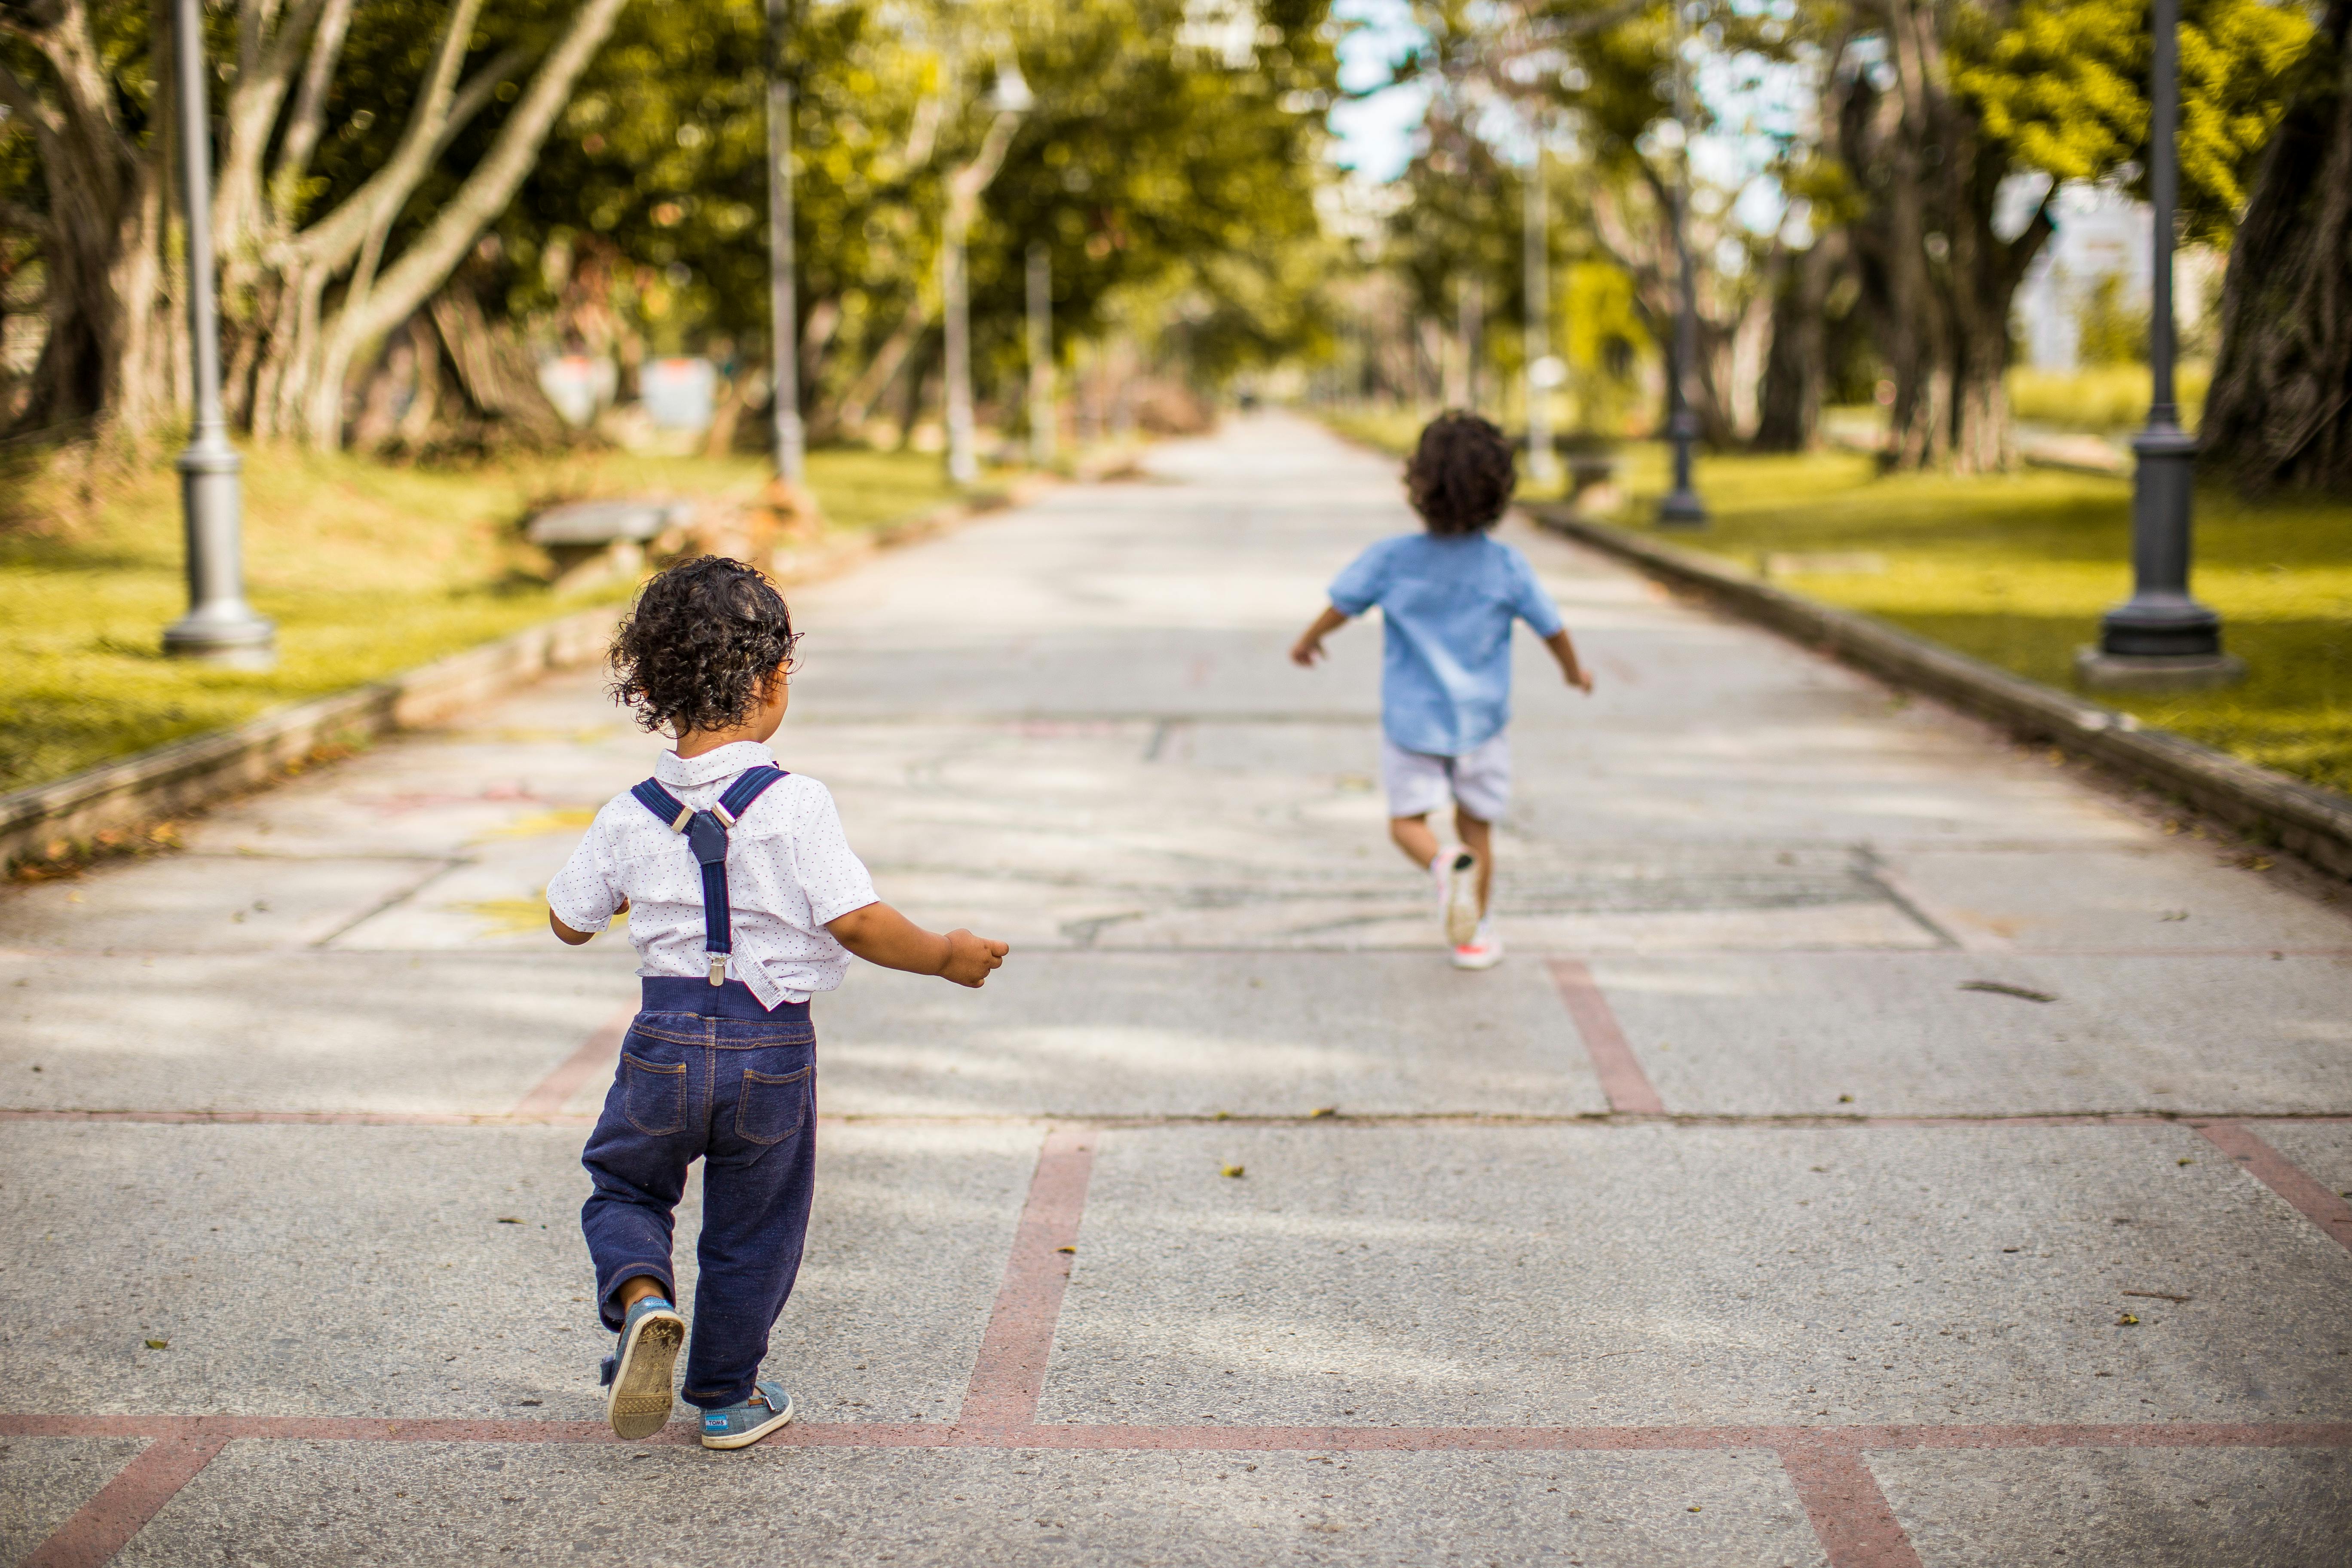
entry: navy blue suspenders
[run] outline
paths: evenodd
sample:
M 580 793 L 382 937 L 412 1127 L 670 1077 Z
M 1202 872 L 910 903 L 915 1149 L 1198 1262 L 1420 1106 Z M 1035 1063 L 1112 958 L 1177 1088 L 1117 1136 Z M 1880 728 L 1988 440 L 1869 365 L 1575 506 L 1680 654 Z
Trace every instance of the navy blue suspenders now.
M 787 775 L 787 770 L 769 766 L 748 769 L 735 780 L 710 811 L 694 812 L 652 778 L 635 786 L 630 794 L 674 832 L 683 833 L 700 867 L 709 984 L 723 985 L 728 957 L 731 951 L 731 926 L 726 864 L 730 829 L 764 790 Z

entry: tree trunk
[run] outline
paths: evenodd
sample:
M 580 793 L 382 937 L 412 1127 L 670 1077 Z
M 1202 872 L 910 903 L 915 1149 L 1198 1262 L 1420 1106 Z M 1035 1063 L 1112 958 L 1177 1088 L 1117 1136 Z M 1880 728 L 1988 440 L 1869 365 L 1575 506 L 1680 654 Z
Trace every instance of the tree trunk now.
M 2045 197 L 2018 236 L 2003 240 L 1993 228 L 1995 195 L 2009 165 L 1981 137 L 1976 113 L 1950 92 L 1942 55 L 1940 9 L 1927 0 L 1881 0 L 1891 79 L 1883 91 L 1869 72 L 1856 73 L 1832 88 L 1835 112 L 1823 115 L 1832 147 L 1869 201 L 1848 228 L 1873 332 L 1895 387 L 1885 456 L 1890 468 L 1972 474 L 2000 470 L 2011 461 L 2002 378 L 2009 360 L 2008 321 L 2016 287 L 2053 230 Z
M 2323 26 L 2313 67 L 2273 132 L 2231 253 L 2221 301 L 2221 342 L 2201 426 L 2203 462 L 2250 493 L 2289 487 L 2352 497 L 2352 0 L 2334 0 Z
M 54 77 L 48 99 L 0 63 L 0 101 L 35 137 L 49 205 L 41 237 L 47 276 L 47 335 L 16 425 L 33 430 L 99 416 L 135 437 L 169 416 L 173 405 L 176 338 L 185 334 L 173 301 L 167 266 L 166 138 L 159 132 L 144 149 L 130 141 L 117 114 L 115 87 L 96 40 L 86 0 L 66 0 L 53 8 L 45 26 L 15 27 L 41 56 Z M 151 48 L 156 122 L 167 126 L 173 118 L 168 26 L 158 6 Z
M 1822 236 L 1804 252 L 1782 255 L 1780 275 L 1775 281 L 1771 337 L 1759 395 L 1760 412 L 1753 446 L 1762 451 L 1796 452 L 1812 450 L 1819 443 L 1821 413 L 1828 380 L 1828 299 L 1847 260 L 1844 235 L 1836 231 Z

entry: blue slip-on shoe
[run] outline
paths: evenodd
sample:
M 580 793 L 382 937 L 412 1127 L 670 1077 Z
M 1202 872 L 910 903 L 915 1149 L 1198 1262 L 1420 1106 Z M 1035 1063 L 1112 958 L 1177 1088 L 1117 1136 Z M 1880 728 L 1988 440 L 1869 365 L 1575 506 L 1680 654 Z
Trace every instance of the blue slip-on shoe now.
M 686 1337 L 686 1321 L 667 1300 L 656 1296 L 641 1299 L 626 1313 L 616 1353 L 606 1361 L 607 1415 L 614 1433 L 625 1439 L 640 1439 L 657 1434 L 669 1421 L 673 1402 L 673 1379 L 676 1362 Z
M 776 1382 L 760 1382 L 748 1400 L 722 1409 L 707 1411 L 703 1414 L 701 1444 L 713 1449 L 730 1449 L 750 1446 L 791 1421 L 794 1411 L 790 1394 Z

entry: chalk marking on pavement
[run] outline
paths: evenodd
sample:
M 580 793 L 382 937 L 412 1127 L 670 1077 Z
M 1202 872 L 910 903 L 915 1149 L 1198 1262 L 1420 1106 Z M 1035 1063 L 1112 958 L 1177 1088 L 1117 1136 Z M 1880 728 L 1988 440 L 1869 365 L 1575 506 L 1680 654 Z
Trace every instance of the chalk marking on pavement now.
M 1563 1003 L 1585 1045 L 1612 1111 L 1618 1114 L 1664 1115 L 1664 1104 L 1626 1038 L 1606 998 L 1585 963 L 1575 959 L 1550 959 L 1548 965 Z
M 1843 1443 L 1802 1442 L 1780 1447 L 1779 1458 L 1832 1568 L 1921 1568 L 1920 1561 L 1861 1452 Z
M 2292 1163 L 2274 1147 L 2259 1137 L 2241 1121 L 2200 1123 L 2196 1128 L 2207 1140 L 2348 1250 L 2352 1250 L 2352 1204 Z
M 616 1062 L 630 1025 L 639 1010 L 637 1000 L 634 998 L 596 1028 L 579 1047 L 519 1101 L 510 1115 L 514 1120 L 557 1117 L 580 1088 Z
M 985 1430 L 1026 1427 L 1034 1423 L 1073 1260 L 1092 1170 L 1095 1134 L 1079 1129 L 1055 1127 L 1045 1133 L 999 1293 L 974 1363 L 957 1426 Z
M 111 1560 L 225 1446 L 228 1437 L 182 1426 L 154 1433 L 153 1439 L 85 1504 L 20 1563 L 19 1568 L 97 1568 Z

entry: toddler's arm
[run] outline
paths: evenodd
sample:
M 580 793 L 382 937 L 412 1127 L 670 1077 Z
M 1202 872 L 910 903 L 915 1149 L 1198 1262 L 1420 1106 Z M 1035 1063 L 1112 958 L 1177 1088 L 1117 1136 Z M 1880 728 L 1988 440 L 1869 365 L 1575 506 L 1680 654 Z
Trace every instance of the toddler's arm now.
M 923 930 L 888 904 L 877 901 L 827 921 L 826 929 L 852 953 L 878 965 L 920 974 L 936 975 L 971 988 L 982 987 L 990 973 L 1000 967 L 1010 948 L 1004 942 L 981 938 L 962 928 L 943 935 Z
M 551 909 L 549 912 L 549 921 L 553 935 L 568 945 L 581 945 L 592 941 L 596 932 L 577 931 L 566 923 Z M 614 914 L 625 913 L 628 908 L 628 901 L 625 897 Z
M 1293 662 L 1304 668 L 1309 668 L 1323 656 L 1322 638 L 1344 626 L 1349 617 L 1334 606 L 1327 605 L 1295 645 L 1289 656 Z
M 1582 668 L 1568 631 L 1564 627 L 1545 639 L 1546 645 L 1559 664 L 1566 682 L 1588 695 L 1592 691 L 1593 682 L 1590 672 Z

